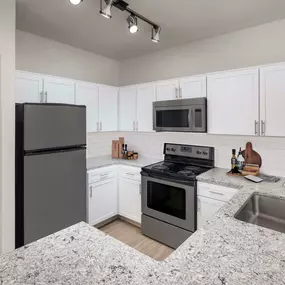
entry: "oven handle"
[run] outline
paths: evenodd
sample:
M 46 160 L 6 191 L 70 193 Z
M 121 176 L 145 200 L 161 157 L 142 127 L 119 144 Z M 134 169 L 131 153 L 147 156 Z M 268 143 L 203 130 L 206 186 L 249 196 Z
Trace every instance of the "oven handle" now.
M 169 182 L 178 184 L 192 187 L 196 187 L 197 182 L 195 181 L 197 180 L 191 181 L 183 181 L 181 180 L 168 177 L 164 177 L 157 175 L 147 173 L 143 171 L 141 173 L 142 176 L 147 178 L 147 181 L 152 180 L 152 178 L 158 180 L 160 180 L 162 184 L 165 182 Z M 153 181 L 156 182 L 158 181 Z

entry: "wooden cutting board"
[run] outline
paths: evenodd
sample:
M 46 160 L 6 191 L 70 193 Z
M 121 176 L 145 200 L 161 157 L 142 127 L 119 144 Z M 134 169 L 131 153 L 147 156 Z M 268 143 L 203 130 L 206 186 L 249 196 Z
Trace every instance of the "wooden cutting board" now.
M 247 142 L 246 147 L 246 149 L 242 151 L 242 154 L 245 160 L 245 164 L 257 164 L 260 168 L 262 165 L 262 161 L 261 157 L 257 152 L 253 150 L 252 144 L 251 142 Z

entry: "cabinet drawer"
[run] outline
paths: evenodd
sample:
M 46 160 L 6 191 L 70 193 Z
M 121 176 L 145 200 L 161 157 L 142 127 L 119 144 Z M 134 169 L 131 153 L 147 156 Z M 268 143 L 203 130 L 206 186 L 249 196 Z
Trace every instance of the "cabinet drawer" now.
M 197 190 L 198 196 L 201 196 L 217 200 L 226 202 L 230 200 L 238 191 L 237 189 L 230 188 L 222 186 L 211 184 L 206 183 L 198 182 L 198 188 Z
M 140 171 L 141 173 L 141 168 L 135 167 L 120 167 L 120 177 L 122 177 L 128 179 L 137 181 L 141 181 L 141 176 Z
M 102 168 L 98 170 L 89 171 L 88 174 L 88 184 L 95 183 L 102 181 L 108 180 L 108 179 L 116 177 L 116 169 L 107 167 L 109 168 Z

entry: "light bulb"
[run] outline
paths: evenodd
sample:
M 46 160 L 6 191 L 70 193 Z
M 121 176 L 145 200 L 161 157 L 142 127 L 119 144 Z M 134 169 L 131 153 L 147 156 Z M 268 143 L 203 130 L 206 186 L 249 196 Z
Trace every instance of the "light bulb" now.
M 138 30 L 138 26 L 134 25 L 129 28 L 131 33 L 136 33 Z
M 71 4 L 75 5 L 79 5 L 83 0 L 70 0 Z

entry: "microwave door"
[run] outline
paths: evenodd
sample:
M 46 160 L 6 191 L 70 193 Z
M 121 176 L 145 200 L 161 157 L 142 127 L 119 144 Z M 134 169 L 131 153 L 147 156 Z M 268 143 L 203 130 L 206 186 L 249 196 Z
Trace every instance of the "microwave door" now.
M 187 106 L 179 106 L 175 107 L 171 106 L 173 107 L 158 107 L 154 108 L 153 115 L 153 122 L 154 130 L 160 132 L 164 131 L 173 132 L 190 132 L 192 131 L 191 120 L 191 107 Z

